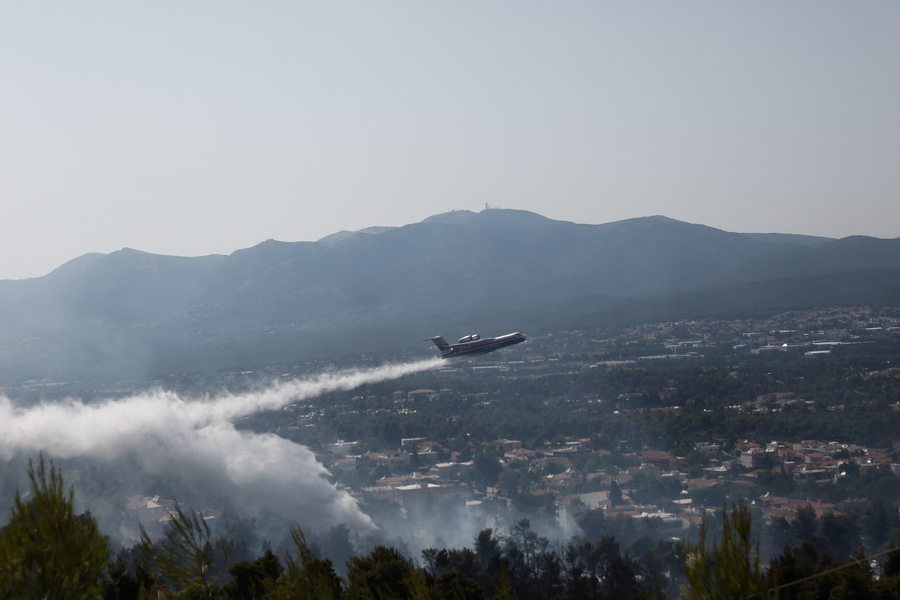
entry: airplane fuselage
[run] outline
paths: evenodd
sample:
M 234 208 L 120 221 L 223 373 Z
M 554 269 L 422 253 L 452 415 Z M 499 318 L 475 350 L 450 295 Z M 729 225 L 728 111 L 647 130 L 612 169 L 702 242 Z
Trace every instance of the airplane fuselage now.
M 429 338 L 425 341 L 433 341 L 441 351 L 441 355 L 443 359 L 467 356 L 474 356 L 490 352 L 526 341 L 526 335 L 516 332 L 493 338 L 482 338 L 477 334 L 469 335 L 459 339 L 458 343 L 450 345 L 441 337 Z

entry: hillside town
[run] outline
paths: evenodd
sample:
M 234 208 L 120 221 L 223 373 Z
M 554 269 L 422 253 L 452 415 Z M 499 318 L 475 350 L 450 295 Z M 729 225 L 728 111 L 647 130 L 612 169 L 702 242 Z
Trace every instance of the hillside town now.
M 399 438 L 396 447 L 371 439 L 327 441 L 315 448 L 318 458 L 363 505 L 396 504 L 401 515 L 412 515 L 430 504 L 464 506 L 468 511 L 502 510 L 551 515 L 564 534 L 575 534 L 585 513 L 600 511 L 606 519 L 618 517 L 656 520 L 659 535 L 672 539 L 693 536 L 704 517 L 722 509 L 723 502 L 746 498 L 766 523 L 777 517 L 794 518 L 799 510 L 810 507 L 818 514 L 864 511 L 874 501 L 858 493 L 835 499 L 833 490 L 822 496 L 809 491 L 858 480 L 873 471 L 900 478 L 900 438 L 876 447 L 855 439 L 754 439 L 723 436 L 692 440 L 672 439 L 663 445 L 648 438 L 612 439 L 602 433 L 583 435 L 562 431 L 538 444 L 522 440 L 431 437 L 422 429 L 423 436 Z M 588 374 L 683 368 L 690 364 L 707 365 L 728 356 L 764 361 L 769 352 L 775 360 L 829 361 L 835 352 L 900 339 L 896 313 L 860 308 L 791 313 L 763 321 L 705 321 L 666 323 L 630 328 L 614 336 L 599 339 L 596 332 L 563 332 L 479 361 L 447 366 L 429 377 L 443 387 L 396 390 L 388 395 L 329 400 L 329 405 L 290 406 L 292 417 L 275 428 L 289 436 L 366 418 L 387 422 L 416 423 L 423 412 L 439 411 L 461 395 L 453 389 L 458 382 L 475 376 L 486 388 L 502 386 L 492 393 L 471 391 L 463 399 L 474 411 L 496 407 L 500 414 L 516 405 L 501 390 L 514 382 L 537 381 L 577 368 Z M 684 393 L 674 380 L 665 380 L 658 389 L 622 391 L 612 399 L 597 391 L 561 398 L 557 391 L 542 404 L 573 415 L 603 413 L 610 418 L 682 418 L 711 403 L 692 398 L 678 405 Z M 837 415 L 854 409 L 853 395 L 861 405 L 875 401 L 860 389 L 838 402 L 825 394 L 808 395 L 791 389 L 778 379 L 772 384 L 779 389 L 715 406 L 729 418 L 760 419 Z M 596 362 L 597 354 L 629 353 L 633 346 L 665 348 L 663 353 Z M 863 373 L 867 382 L 896 382 L 900 377 L 900 366 Z M 740 362 L 721 376 L 730 382 L 747 377 Z M 900 411 L 899 399 L 891 395 L 882 407 L 894 415 Z M 695 360 L 686 362 L 664 360 L 675 356 Z M 446 417 L 458 425 L 459 414 Z
M 900 540 L 900 369 L 895 362 L 900 333 L 897 310 L 859 307 L 786 313 L 762 320 L 698 320 L 531 334 L 527 343 L 471 360 L 432 362 L 426 370 L 304 396 L 290 396 L 265 410 L 251 410 L 233 420 L 236 435 L 286 444 L 316 467 L 283 460 L 265 467 L 276 494 L 280 477 L 317 478 L 371 523 L 359 528 L 309 523 L 302 530 L 313 556 L 334 562 L 340 573 L 353 567 L 350 558 L 388 547 L 408 565 L 420 565 L 433 579 L 453 571 L 452 562 L 493 547 L 508 569 L 520 564 L 513 586 L 524 593 L 542 577 L 576 587 L 564 560 L 602 550 L 626 565 L 634 589 L 676 596 L 683 576 L 679 555 L 712 531 L 718 535 L 728 514 L 743 519 L 763 561 L 788 561 L 786 552 L 822 552 L 809 558 L 811 574 L 856 555 L 879 558 Z M 164 537 L 193 517 L 229 542 L 233 560 L 253 561 L 272 539 L 283 554 L 292 525 L 280 516 L 247 507 L 214 489 L 177 477 L 130 478 L 112 468 L 74 460 L 64 465 L 77 493 L 90 492 L 94 503 L 115 506 L 101 517 L 123 548 Z M 309 373 L 346 365 L 296 364 L 221 372 L 206 380 L 186 376 L 159 383 L 178 390 L 257 390 L 261 381 L 283 381 L 288 390 Z M 460 571 L 486 591 L 503 583 L 485 563 Z M 530 543 L 545 549 L 547 562 L 534 553 L 521 564 L 519 551 Z M 598 587 L 612 586 L 614 568 L 590 580 Z M 191 404 L 198 415 L 212 404 Z M 373 356 L 361 360 L 374 366 L 383 358 Z M 116 480 L 115 488 L 92 483 Z M 418 357 L 394 357 L 407 364 Z

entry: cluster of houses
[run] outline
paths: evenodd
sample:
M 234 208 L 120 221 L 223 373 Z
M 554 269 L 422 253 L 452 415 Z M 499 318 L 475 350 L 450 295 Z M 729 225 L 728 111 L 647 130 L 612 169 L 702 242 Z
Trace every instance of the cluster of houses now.
M 755 481 L 764 471 L 773 471 L 797 481 L 834 481 L 847 475 L 848 470 L 859 472 L 882 465 L 890 468 L 894 475 L 900 476 L 900 464 L 891 461 L 890 452 L 900 450 L 900 441 L 891 450 L 875 450 L 855 445 L 811 440 L 774 442 L 762 445 L 744 439 L 726 452 L 718 443 L 697 442 L 693 449 L 711 458 L 699 477 L 689 477 L 684 466 L 685 459 L 663 450 L 645 448 L 641 452 L 623 455 L 629 466 L 584 473 L 573 467 L 575 457 L 582 453 L 609 454 L 608 450 L 594 448 L 591 439 L 572 439 L 555 448 L 526 449 L 519 440 L 500 439 L 493 442 L 500 455 L 499 464 L 502 469 L 526 469 L 542 475 L 531 488 L 522 492 L 546 499 L 551 496 L 560 526 L 565 530 L 575 531 L 577 519 L 586 511 L 601 510 L 605 517 L 658 518 L 658 530 L 666 537 L 681 538 L 689 528 L 698 526 L 707 512 L 721 509 L 721 505 L 705 506 L 692 500 L 694 490 L 730 483 L 747 489 L 745 496 L 769 518 L 779 516 L 791 518 L 804 506 L 812 506 L 818 514 L 840 508 L 836 505 L 772 496 L 757 488 Z M 486 499 L 512 504 L 511 494 L 498 487 L 488 487 L 485 493 L 474 494 L 467 475 L 473 467 L 473 461 L 459 462 L 457 453 L 448 453 L 435 442 L 420 438 L 402 439 L 401 449 L 353 455 L 354 442 L 338 442 L 331 445 L 332 469 L 356 468 L 357 462 L 400 469 L 355 492 L 368 499 L 398 503 L 402 511 L 414 511 L 428 503 L 454 502 L 475 505 Z M 668 499 L 663 506 L 641 505 L 628 495 L 650 480 L 674 483 L 666 488 L 681 490 L 678 497 Z M 414 454 L 417 458 L 417 467 L 411 470 L 408 464 Z M 448 455 L 451 461 L 439 460 Z
M 664 450 L 645 448 L 641 451 L 621 454 L 626 466 L 582 472 L 575 467 L 579 456 L 590 452 L 600 458 L 611 455 L 609 450 L 595 448 L 594 439 L 572 439 L 551 448 L 528 449 L 518 440 L 502 439 L 494 441 L 500 469 L 534 472 L 533 485 L 514 492 L 494 485 L 475 493 L 470 482 L 474 461 L 461 461 L 459 453 L 446 451 L 439 443 L 422 438 L 405 438 L 398 449 L 360 453 L 356 442 L 336 441 L 318 456 L 336 473 L 365 468 L 385 467 L 380 472 L 391 473 L 352 493 L 371 501 L 397 503 L 402 514 L 410 515 L 429 506 L 440 506 L 449 503 L 475 509 L 488 500 L 513 506 L 513 493 L 529 494 L 540 500 L 542 506 L 554 506 L 558 523 L 564 532 L 576 532 L 578 519 L 587 511 L 602 511 L 605 518 L 655 518 L 660 537 L 681 538 L 711 511 L 721 510 L 721 503 L 708 506 L 695 499 L 705 496 L 694 492 L 726 484 L 747 490 L 742 495 L 764 514 L 766 520 L 776 517 L 794 518 L 802 508 L 811 506 L 819 516 L 828 511 L 841 512 L 841 505 L 774 496 L 755 484 L 763 474 L 774 473 L 797 482 L 831 482 L 878 467 L 890 469 L 894 476 L 900 476 L 900 464 L 891 460 L 900 450 L 900 441 L 884 451 L 855 445 L 812 440 L 774 441 L 763 445 L 743 439 L 728 450 L 713 442 L 695 442 L 693 450 L 709 457 L 708 466 L 700 470 L 685 468 L 685 458 Z M 136 496 L 129 499 L 127 509 L 142 522 L 159 529 L 167 523 L 176 507 L 173 500 Z M 655 505 L 636 502 L 631 495 L 649 482 L 669 483 L 663 487 L 678 494 Z M 214 512 L 204 511 L 205 518 L 219 516 Z M 866 499 L 848 499 L 848 503 L 860 502 Z
M 890 454 L 886 450 L 870 449 L 855 445 L 832 442 L 825 443 L 814 440 L 804 440 L 799 442 L 770 442 L 764 446 L 748 441 L 739 442 L 734 450 L 739 453 L 740 465 L 754 474 L 767 470 L 775 470 L 790 476 L 794 481 L 834 481 L 852 471 L 859 472 L 883 465 L 888 466 L 895 476 L 900 476 L 900 464 L 892 462 Z M 893 451 L 900 450 L 900 442 L 895 442 Z

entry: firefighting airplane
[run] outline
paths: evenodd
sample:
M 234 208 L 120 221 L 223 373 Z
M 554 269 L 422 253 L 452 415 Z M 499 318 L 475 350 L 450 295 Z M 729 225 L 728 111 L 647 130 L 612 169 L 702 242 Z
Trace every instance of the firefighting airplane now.
M 443 359 L 465 356 L 473 356 L 486 353 L 526 341 L 526 336 L 519 332 L 515 332 L 494 338 L 482 338 L 477 334 L 472 334 L 460 338 L 457 344 L 448 344 L 442 336 L 428 338 L 422 341 L 432 341 L 440 350 Z

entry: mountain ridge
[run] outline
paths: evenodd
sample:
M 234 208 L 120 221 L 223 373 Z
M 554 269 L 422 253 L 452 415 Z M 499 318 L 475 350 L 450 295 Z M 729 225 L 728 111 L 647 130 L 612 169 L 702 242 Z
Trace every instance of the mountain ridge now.
M 687 313 L 705 295 L 728 302 L 727 289 L 785 289 L 791 279 L 813 278 L 831 282 L 818 291 L 837 298 L 894 298 L 876 293 L 871 280 L 845 274 L 900 269 L 900 238 L 892 240 L 854 236 L 837 240 L 789 234 L 740 234 L 657 215 L 598 225 L 557 221 L 523 210 L 487 209 L 481 212 L 453 211 L 400 227 L 371 227 L 355 232 L 339 232 L 313 243 L 268 240 L 225 256 L 181 257 L 153 254 L 127 248 L 108 254 L 88 254 L 69 261 L 42 278 L 0 282 L 0 313 L 6 317 L 0 335 L 0 349 L 11 359 L 0 370 L 1 377 L 113 376 L 104 371 L 143 373 L 176 361 L 184 369 L 233 365 L 240 361 L 325 357 L 380 346 L 387 353 L 411 347 L 421 336 L 470 322 L 511 330 L 535 326 L 572 328 L 582 318 L 594 323 L 625 318 L 629 306 L 675 306 Z M 829 293 L 828 285 L 854 285 L 866 293 Z M 408 332 L 410 340 L 379 337 L 392 330 Z M 104 360 L 121 367 L 105 369 Z M 590 311 L 591 302 L 603 310 Z M 280 340 L 266 349 L 266 341 Z

